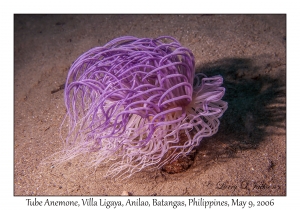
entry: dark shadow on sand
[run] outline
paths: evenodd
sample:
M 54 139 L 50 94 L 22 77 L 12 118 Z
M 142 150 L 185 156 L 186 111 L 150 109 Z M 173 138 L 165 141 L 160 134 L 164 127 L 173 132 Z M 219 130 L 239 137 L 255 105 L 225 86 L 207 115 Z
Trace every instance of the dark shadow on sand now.
M 237 150 L 253 149 L 257 148 L 262 141 L 269 135 L 267 127 L 272 126 L 279 128 L 285 128 L 286 110 L 285 98 L 286 98 L 285 78 L 274 78 L 261 73 L 278 67 L 270 63 L 263 66 L 254 66 L 252 59 L 238 58 L 226 58 L 213 63 L 206 64 L 197 68 L 196 71 L 206 74 L 207 76 L 222 75 L 224 79 L 224 86 L 226 90 L 223 100 L 228 102 L 228 108 L 220 120 L 220 125 L 218 133 L 208 139 L 203 139 L 198 149 L 198 158 L 202 159 L 201 155 L 205 154 L 206 160 L 201 162 L 202 167 L 209 162 L 213 160 L 224 161 L 228 158 L 235 158 Z M 285 135 L 285 133 L 278 132 L 277 135 Z M 282 70 L 285 71 L 285 66 Z

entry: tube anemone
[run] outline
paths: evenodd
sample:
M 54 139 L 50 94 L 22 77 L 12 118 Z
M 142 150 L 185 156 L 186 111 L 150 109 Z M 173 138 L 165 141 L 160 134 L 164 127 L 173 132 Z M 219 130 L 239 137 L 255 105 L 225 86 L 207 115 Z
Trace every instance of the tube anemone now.
M 199 145 L 203 137 L 210 137 L 218 131 L 219 119 L 227 108 L 227 103 L 221 100 L 225 92 L 225 88 L 221 87 L 223 80 L 221 76 L 207 77 L 203 74 L 195 74 L 195 67 L 194 56 L 190 50 L 181 46 L 177 40 L 168 36 L 161 37 L 154 39 L 126 36 L 112 40 L 102 47 L 96 47 L 84 53 L 72 64 L 67 77 L 64 95 L 68 121 L 69 131 L 66 141 L 65 155 L 67 159 L 85 153 L 94 154 L 91 165 L 97 165 L 105 161 L 114 160 L 107 174 L 108 176 L 125 175 L 129 176 L 134 173 L 150 166 L 160 168 L 166 164 L 189 154 L 194 147 Z

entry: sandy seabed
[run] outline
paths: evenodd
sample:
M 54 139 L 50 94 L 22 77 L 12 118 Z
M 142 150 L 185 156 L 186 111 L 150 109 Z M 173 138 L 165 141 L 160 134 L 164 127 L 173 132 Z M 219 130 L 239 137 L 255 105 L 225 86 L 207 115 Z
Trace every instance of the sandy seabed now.
M 197 15 L 14 15 L 14 195 L 121 195 L 124 190 L 133 195 L 286 195 L 286 15 Z M 218 74 L 223 76 L 226 89 L 224 100 L 228 102 L 228 108 L 221 120 L 219 132 L 213 136 L 202 140 L 192 165 L 187 171 L 172 175 L 161 171 L 142 171 L 125 180 L 108 178 L 104 176 L 109 165 L 102 165 L 96 168 L 88 168 L 84 166 L 83 156 L 58 166 L 50 164 L 40 165 L 41 161 L 62 149 L 63 145 L 59 129 L 66 112 L 64 104 L 63 91 L 58 89 L 64 83 L 71 64 L 80 55 L 95 46 L 100 46 L 117 37 L 126 35 L 153 38 L 165 35 L 173 36 L 180 41 L 182 45 L 192 50 L 196 61 L 196 71 L 212 76 Z

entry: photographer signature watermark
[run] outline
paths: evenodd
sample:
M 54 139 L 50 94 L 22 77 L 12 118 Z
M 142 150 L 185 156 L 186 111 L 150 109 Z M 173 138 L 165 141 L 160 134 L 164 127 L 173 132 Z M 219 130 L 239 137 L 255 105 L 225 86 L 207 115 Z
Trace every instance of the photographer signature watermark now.
M 214 188 L 220 190 L 228 190 L 234 192 L 238 189 L 246 190 L 250 191 L 259 190 L 257 191 L 268 190 L 281 189 L 281 186 L 279 185 L 273 184 L 271 183 L 267 184 L 266 182 L 262 181 L 256 181 L 250 180 L 252 181 L 244 180 L 238 183 L 234 183 L 227 181 L 220 181 L 213 183 L 215 182 L 209 181 L 204 183 L 205 186 L 210 188 Z

